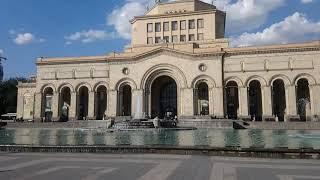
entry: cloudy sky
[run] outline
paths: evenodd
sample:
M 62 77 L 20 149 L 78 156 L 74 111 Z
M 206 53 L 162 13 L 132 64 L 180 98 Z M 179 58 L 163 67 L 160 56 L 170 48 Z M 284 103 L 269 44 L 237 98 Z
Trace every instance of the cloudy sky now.
M 125 45 L 130 43 L 130 28 L 129 19 L 136 15 L 142 15 L 145 11 L 147 6 L 152 7 L 154 0 L 41 0 L 1 0 L 0 21 L 0 55 L 9 58 L 3 63 L 6 78 L 20 76 L 28 76 L 35 73 L 35 59 L 42 56 L 47 57 L 99 55 L 106 54 L 112 51 L 121 51 Z M 227 12 L 227 35 L 233 47 L 272 44 L 279 44 L 299 42 L 315 40 L 320 40 L 320 0 L 214 0 L 213 2 L 218 8 Z M 211 4 L 213 0 L 202 0 Z

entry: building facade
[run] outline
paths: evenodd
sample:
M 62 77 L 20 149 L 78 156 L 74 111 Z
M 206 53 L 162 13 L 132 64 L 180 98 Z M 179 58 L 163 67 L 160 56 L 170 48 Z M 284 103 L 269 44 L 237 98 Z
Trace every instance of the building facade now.
M 18 99 L 17 114 L 18 118 L 52 121 L 64 121 L 90 119 L 101 119 L 144 115 L 152 118 L 177 115 L 180 119 L 194 118 L 200 116 L 212 119 L 216 118 L 289 121 L 298 120 L 304 121 L 317 120 L 320 113 L 320 41 L 297 44 L 234 48 L 229 47 L 225 34 L 226 13 L 219 10 L 214 6 L 197 0 L 182 0 L 168 3 L 158 3 L 143 16 L 136 17 L 131 21 L 132 27 L 132 43 L 124 52 L 100 56 L 53 58 L 37 58 L 37 73 L 35 82 L 18 84 Z

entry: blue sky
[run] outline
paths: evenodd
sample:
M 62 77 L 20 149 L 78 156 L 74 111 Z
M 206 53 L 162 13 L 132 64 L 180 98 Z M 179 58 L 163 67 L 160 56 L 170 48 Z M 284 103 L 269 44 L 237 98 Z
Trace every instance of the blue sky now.
M 85 56 L 90 55 L 100 55 L 116 51 L 122 51 L 125 45 L 130 44 L 130 25 L 127 21 L 134 16 L 143 14 L 146 8 L 146 4 L 152 7 L 153 0 L 44 0 L 1 0 L 0 21 L 0 53 L 9 59 L 3 63 L 5 74 L 5 78 L 21 76 L 28 76 L 35 73 L 36 69 L 35 62 L 37 57 Z M 227 12 L 227 34 L 230 39 L 232 46 L 245 46 L 269 44 L 275 44 L 299 42 L 320 39 L 320 0 L 216 0 L 214 3 L 221 9 Z M 207 2 L 211 2 L 211 0 L 203 0 Z

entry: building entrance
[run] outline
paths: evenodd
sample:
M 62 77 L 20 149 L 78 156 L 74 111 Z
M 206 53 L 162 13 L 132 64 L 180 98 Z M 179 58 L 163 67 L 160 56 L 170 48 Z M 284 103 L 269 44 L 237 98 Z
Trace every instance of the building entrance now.
M 157 117 L 161 118 L 168 117 L 173 117 L 178 114 L 177 113 L 177 85 L 175 81 L 171 77 L 167 76 L 162 76 L 160 77 L 156 78 L 152 85 L 151 90 L 151 114 L 152 118 Z

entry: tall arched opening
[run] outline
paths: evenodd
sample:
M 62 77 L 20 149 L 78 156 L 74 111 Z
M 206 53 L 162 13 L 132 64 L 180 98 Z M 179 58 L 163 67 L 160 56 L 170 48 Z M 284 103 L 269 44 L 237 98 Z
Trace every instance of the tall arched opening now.
M 249 99 L 249 112 L 252 120 L 254 119 L 257 121 L 261 121 L 262 119 L 262 101 L 261 86 L 260 82 L 256 80 L 254 80 L 250 82 L 249 87 L 248 93 Z
M 77 113 L 79 121 L 80 120 L 85 120 L 87 118 L 88 114 L 88 103 L 89 93 L 89 89 L 85 86 L 81 86 L 83 87 L 80 87 L 78 94 L 78 106 L 77 110 L 78 109 Z
M 60 121 L 61 121 L 65 122 L 69 120 L 69 114 L 71 102 L 71 91 L 69 87 L 63 87 L 60 93 L 59 109 Z
M 42 117 L 44 117 L 44 121 L 47 122 L 53 121 L 52 120 L 52 110 L 53 106 L 52 108 L 53 89 L 50 87 L 48 87 L 44 89 L 42 96 Z
M 278 116 L 279 121 L 284 121 L 285 116 L 286 104 L 286 103 L 285 85 L 283 81 L 284 80 L 278 79 L 272 83 L 272 92 L 273 116 L 274 114 L 277 118 Z
M 168 76 L 164 76 L 157 77 L 153 82 L 151 88 L 151 117 L 160 117 L 158 118 L 171 117 L 177 115 L 177 85 L 174 79 Z
M 96 95 L 95 101 L 96 99 L 95 105 L 96 103 L 96 109 L 95 107 L 96 119 L 98 120 L 102 120 L 106 114 L 107 106 L 107 88 L 104 86 L 99 86 L 97 89 L 95 96 Z
M 131 116 L 132 98 L 132 89 L 130 85 L 128 84 L 124 84 L 119 87 L 118 103 L 118 115 L 121 116 Z
M 234 81 L 229 81 L 226 86 L 226 98 L 227 114 L 227 118 L 230 119 L 237 119 L 238 116 L 239 102 L 238 84 Z
M 306 121 L 308 116 L 309 115 L 311 114 L 311 110 L 310 97 L 309 83 L 307 79 L 303 78 L 299 80 L 298 80 L 296 89 L 297 99 L 296 101 L 297 105 L 297 111 L 299 116 L 302 121 Z
M 206 82 L 201 82 L 197 84 L 195 89 L 194 90 L 194 107 L 195 105 L 194 114 L 197 115 L 205 116 L 209 115 L 209 91 L 208 86 Z

